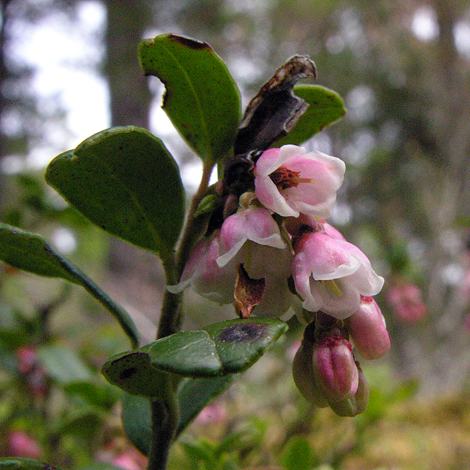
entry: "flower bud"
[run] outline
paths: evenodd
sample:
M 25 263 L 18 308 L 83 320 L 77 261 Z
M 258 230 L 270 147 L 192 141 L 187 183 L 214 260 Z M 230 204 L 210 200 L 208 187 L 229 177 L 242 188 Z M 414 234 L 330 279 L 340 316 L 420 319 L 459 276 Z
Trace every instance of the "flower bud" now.
M 356 393 L 358 386 L 358 372 L 353 356 L 351 343 L 338 335 L 323 337 L 313 348 L 313 370 L 315 378 L 326 398 L 330 402 L 335 402 L 352 397 Z
M 356 365 L 358 373 L 358 387 L 356 392 L 353 397 L 334 402 L 330 400 L 329 404 L 332 410 L 338 415 L 344 417 L 353 417 L 364 412 L 367 407 L 369 399 L 369 390 L 365 376 L 358 362 L 356 362 Z
M 315 380 L 312 363 L 313 344 L 304 339 L 294 358 L 293 365 L 293 379 L 298 389 L 306 400 L 318 407 L 325 407 L 329 405 L 322 391 L 318 386 Z
M 345 324 L 348 330 L 356 348 L 364 359 L 371 360 L 380 358 L 390 350 L 390 339 L 388 334 L 383 316 L 379 307 L 372 297 L 361 297 L 361 302 L 358 310 L 350 317 L 345 320 Z

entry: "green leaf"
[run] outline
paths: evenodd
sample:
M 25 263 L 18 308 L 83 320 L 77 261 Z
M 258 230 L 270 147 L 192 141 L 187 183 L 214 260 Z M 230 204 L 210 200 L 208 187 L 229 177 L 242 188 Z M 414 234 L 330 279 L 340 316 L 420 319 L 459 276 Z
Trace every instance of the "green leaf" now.
M 241 118 L 240 99 L 239 91 L 225 64 L 207 43 L 171 34 L 165 34 L 143 41 L 139 47 L 139 55 L 141 66 L 145 74 L 157 76 L 165 85 L 166 91 L 162 107 L 169 117 L 175 127 L 189 145 L 202 160 L 214 164 L 228 154 L 233 144 Z
M 113 465 L 107 462 L 94 462 L 80 467 L 76 470 L 122 470 L 123 467 Z
M 316 85 L 299 85 L 294 88 L 294 94 L 306 101 L 310 106 L 300 118 L 296 125 L 289 133 L 274 144 L 277 147 L 288 144 L 299 145 L 309 139 L 318 132 L 345 116 L 346 110 L 343 99 L 335 92 L 322 86 Z
M 177 396 L 177 400 L 179 404 L 180 414 L 176 435 L 179 436 L 184 429 L 191 423 L 204 408 L 218 396 L 231 386 L 238 376 L 234 374 L 224 376 L 211 378 L 186 378 L 182 380 L 178 389 Z
M 56 345 L 43 345 L 38 348 L 38 357 L 41 364 L 48 374 L 54 378 L 57 382 L 64 384 L 77 381 L 92 381 L 94 377 L 89 367 L 73 350 L 58 344 Z
M 119 398 L 119 391 L 105 381 L 97 383 L 94 381 L 85 381 L 75 380 L 65 384 L 63 388 L 68 395 L 81 397 L 79 398 L 96 407 L 109 411 Z
M 138 332 L 132 319 L 124 309 L 115 303 L 90 279 L 77 267 L 70 261 L 63 257 L 57 252 L 40 236 L 0 222 L 0 260 L 16 268 L 42 276 L 61 278 L 84 287 L 96 299 L 114 316 L 130 339 L 134 347 L 138 345 Z
M 82 142 L 75 150 L 66 152 L 56 157 L 49 165 L 46 172 L 46 181 L 87 218 L 106 231 L 142 248 L 158 253 L 164 260 L 171 256 L 183 223 L 185 206 L 184 192 L 177 164 L 160 140 L 144 129 L 129 126 L 112 128 L 99 133 Z
M 289 440 L 289 441 L 283 450 L 281 457 L 281 465 L 287 470 L 311 470 L 314 464 L 313 452 L 309 440 L 303 436 L 296 436 Z
M 124 431 L 126 435 L 131 442 L 142 454 L 147 456 L 149 452 L 151 441 L 151 404 L 148 398 L 131 394 L 124 392 L 122 396 L 122 406 L 121 417 Z
M 188 377 L 213 377 L 242 372 L 254 364 L 261 356 L 287 329 L 286 323 L 276 319 L 251 318 L 231 320 L 211 325 L 201 330 L 176 333 L 136 350 L 122 353 L 109 359 L 103 366 L 102 373 L 109 382 L 132 394 L 155 397 L 164 392 L 165 382 L 168 378 L 166 372 Z
M 49 464 L 32 459 L 11 457 L 4 457 L 0 459 L 0 470 L 60 470 L 59 468 Z
M 182 380 L 178 389 L 176 398 L 180 412 L 179 421 L 176 432 L 176 436 L 179 436 L 186 428 L 209 403 L 223 392 L 233 383 L 237 376 L 235 374 L 226 376 L 211 378 L 186 378 Z M 139 451 L 148 456 L 151 440 L 151 407 L 149 399 L 141 396 L 132 395 L 128 393 L 124 392 L 122 398 L 122 419 L 123 427 L 127 437 Z

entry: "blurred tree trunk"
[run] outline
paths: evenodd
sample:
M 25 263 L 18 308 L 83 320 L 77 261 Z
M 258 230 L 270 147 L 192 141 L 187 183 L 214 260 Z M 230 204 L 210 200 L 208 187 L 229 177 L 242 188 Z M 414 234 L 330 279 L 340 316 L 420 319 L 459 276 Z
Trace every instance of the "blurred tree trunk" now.
M 153 15 L 148 0 L 106 0 L 107 16 L 107 32 L 106 36 L 107 58 L 105 68 L 105 72 L 108 78 L 110 94 L 110 101 L 112 126 L 134 125 L 148 129 L 151 94 L 147 85 L 147 81 L 140 69 L 137 54 L 138 45 L 143 38 L 144 31 L 149 26 L 149 21 Z
M 7 26 L 9 23 L 8 6 L 11 2 L 11 0 L 2 0 L 0 5 L 1 11 L 1 17 L 2 21 L 0 29 L 0 118 L 4 117 L 6 106 L 6 102 L 7 100 L 4 91 L 4 86 L 8 77 L 8 70 L 6 64 L 6 60 L 5 56 L 6 52 L 5 47 Z M 7 154 L 8 143 L 7 142 L 8 138 L 3 131 L 0 125 L 0 168 L 1 166 L 2 160 Z M 5 178 L 2 171 L 0 171 L 0 219 L 4 208 L 5 200 Z

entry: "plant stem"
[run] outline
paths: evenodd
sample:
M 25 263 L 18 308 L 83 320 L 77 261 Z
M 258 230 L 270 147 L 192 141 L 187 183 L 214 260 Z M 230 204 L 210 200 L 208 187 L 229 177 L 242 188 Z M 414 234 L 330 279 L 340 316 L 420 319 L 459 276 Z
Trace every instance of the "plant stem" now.
M 167 464 L 170 448 L 174 438 L 178 422 L 178 412 L 176 402 L 173 397 L 164 400 L 155 400 L 151 401 L 152 424 L 152 440 L 147 470 L 164 470 Z
M 214 164 L 208 162 L 204 163 L 202 177 L 197 191 L 193 197 L 191 203 L 187 216 L 186 222 L 176 256 L 176 265 L 179 276 L 181 276 L 185 265 L 189 257 L 191 251 L 196 241 L 195 239 L 195 235 L 199 234 L 199 226 L 198 221 L 193 217 L 200 203 L 206 194 Z
M 193 217 L 196 211 L 207 190 L 213 167 L 212 163 L 205 163 L 200 184 L 197 191 L 193 197 L 186 219 L 186 222 L 175 258 L 164 263 L 167 285 L 177 284 L 179 281 L 191 251 L 196 241 L 196 237 L 200 232 L 199 222 Z M 179 331 L 182 321 L 181 307 L 182 293 L 178 294 L 173 294 L 165 289 L 159 325 L 157 335 L 157 339 L 163 338 Z
M 179 420 L 179 413 L 173 381 L 169 378 L 165 396 L 157 400 L 151 400 L 152 437 L 149 455 L 148 470 L 165 470 L 171 446 L 174 440 Z M 179 282 L 182 273 L 191 251 L 201 230 L 199 226 L 200 222 L 193 216 L 206 193 L 208 187 L 213 165 L 206 163 L 203 168 L 203 173 L 199 187 L 192 200 L 187 216 L 185 225 L 175 257 L 164 260 L 164 265 L 167 285 L 173 285 Z M 163 338 L 179 331 L 181 327 L 183 317 L 181 307 L 182 293 L 173 294 L 165 290 L 157 335 L 157 339 Z

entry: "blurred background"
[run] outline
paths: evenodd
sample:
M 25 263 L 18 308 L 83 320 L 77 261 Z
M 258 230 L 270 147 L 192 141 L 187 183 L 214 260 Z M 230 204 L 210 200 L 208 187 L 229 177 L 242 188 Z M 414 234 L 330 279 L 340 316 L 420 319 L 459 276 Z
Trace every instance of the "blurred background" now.
M 174 468 L 221 468 L 351 469 L 470 469 L 470 3 L 463 0 L 380 0 L 373 2 L 354 0 L 113 0 L 5 0 L 1 1 L 0 60 L 0 221 L 42 234 L 131 312 L 150 342 L 155 330 L 164 282 L 158 258 L 105 235 L 79 215 L 44 183 L 44 168 L 52 158 L 106 127 L 131 124 L 148 128 L 163 140 L 179 163 L 189 197 L 197 185 L 201 166 L 173 129 L 160 107 L 163 87 L 156 78 L 143 78 L 136 58 L 139 40 L 169 31 L 207 41 L 224 60 L 239 86 L 244 106 L 279 66 L 294 54 L 308 54 L 317 64 L 318 82 L 343 96 L 349 113 L 343 119 L 307 142 L 306 146 L 344 159 L 348 167 L 331 222 L 370 257 L 377 272 L 387 279 L 379 300 L 393 342 L 388 357 L 371 364 L 362 362 L 371 387 L 371 403 L 365 414 L 355 419 L 337 419 L 330 410 L 313 410 L 297 393 L 290 376 L 290 366 L 302 329 L 293 321 L 288 336 L 192 425 L 172 455 Z M 108 356 L 128 348 L 120 333 L 93 299 L 59 281 L 39 279 L 0 264 L 0 455 L 38 456 L 69 469 L 87 465 L 91 460 L 116 461 L 132 470 L 144 467 L 143 458 L 130 450 L 119 428 L 118 395 L 99 375 L 99 367 Z M 188 329 L 229 317 L 234 313 L 190 295 L 186 297 Z

